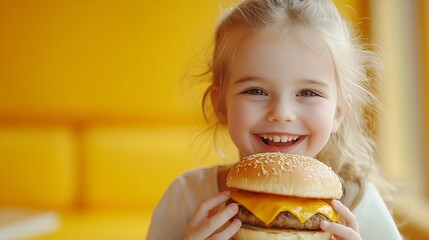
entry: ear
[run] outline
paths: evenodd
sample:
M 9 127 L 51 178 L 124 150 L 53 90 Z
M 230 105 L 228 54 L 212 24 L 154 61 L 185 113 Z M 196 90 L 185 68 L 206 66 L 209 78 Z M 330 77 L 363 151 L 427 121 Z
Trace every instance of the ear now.
M 218 119 L 220 124 L 226 125 L 227 123 L 227 116 L 226 107 L 224 101 L 222 100 L 221 93 L 219 88 L 215 86 L 214 85 L 210 92 L 211 101 L 213 105 L 214 111 Z
M 351 99 L 351 95 L 348 94 L 344 101 L 340 104 L 337 106 L 335 115 L 333 121 L 332 129 L 332 133 L 336 133 L 339 129 L 348 111 L 348 107 L 350 103 Z

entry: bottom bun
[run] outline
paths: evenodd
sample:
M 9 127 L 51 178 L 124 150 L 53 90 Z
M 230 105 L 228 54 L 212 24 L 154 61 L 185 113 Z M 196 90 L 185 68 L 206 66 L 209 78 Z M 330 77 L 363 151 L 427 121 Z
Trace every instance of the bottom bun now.
M 273 240 L 330 240 L 332 236 L 330 233 L 321 231 L 307 231 L 285 230 L 265 229 L 259 228 L 261 229 L 253 229 L 242 227 L 236 234 L 232 239 L 235 240 L 264 240 L 268 239 Z

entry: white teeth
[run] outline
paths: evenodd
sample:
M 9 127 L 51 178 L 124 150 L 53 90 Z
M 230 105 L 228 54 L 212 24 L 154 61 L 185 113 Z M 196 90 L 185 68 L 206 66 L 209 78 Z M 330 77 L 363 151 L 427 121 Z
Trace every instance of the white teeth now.
M 267 135 L 263 134 L 265 135 L 260 135 L 262 138 L 267 139 L 274 142 L 278 143 L 279 142 L 283 142 L 283 143 L 297 140 L 300 137 L 298 136 L 285 136 L 271 135 Z

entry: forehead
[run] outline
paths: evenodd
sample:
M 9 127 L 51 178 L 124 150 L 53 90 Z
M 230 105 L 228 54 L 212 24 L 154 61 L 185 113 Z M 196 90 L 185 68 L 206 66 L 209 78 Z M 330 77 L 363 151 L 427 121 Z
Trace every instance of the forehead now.
M 241 40 L 236 42 L 236 48 L 231 63 L 231 79 L 242 77 L 244 75 L 282 76 L 287 75 L 292 77 L 307 78 L 311 79 L 317 76 L 325 76 L 334 79 L 334 66 L 327 48 L 313 40 L 314 44 L 308 42 L 304 42 L 294 34 L 287 31 L 281 32 L 275 31 L 261 31 L 255 33 L 242 35 Z

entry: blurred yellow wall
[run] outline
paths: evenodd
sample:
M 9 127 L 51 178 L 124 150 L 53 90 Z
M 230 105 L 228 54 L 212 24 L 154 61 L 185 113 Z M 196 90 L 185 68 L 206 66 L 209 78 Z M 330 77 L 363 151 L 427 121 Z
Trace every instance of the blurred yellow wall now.
M 429 10 L 427 0 L 412 0 L 408 1 L 396 0 L 372 0 L 370 3 L 371 15 L 372 41 L 378 46 L 377 50 L 383 61 L 383 76 L 380 83 L 381 100 L 384 106 L 384 113 L 378 124 L 378 149 L 380 163 L 384 174 L 394 183 L 398 186 L 396 211 L 407 224 L 402 228 L 405 236 L 410 239 L 429 239 L 429 225 L 426 219 L 429 212 L 427 193 L 429 185 L 427 174 L 429 164 L 427 143 L 429 140 L 427 136 L 428 102 L 427 96 L 428 84 L 428 57 L 427 37 L 429 33 L 428 16 Z
M 426 90 L 429 89 L 429 13 L 429 2 L 425 0 L 419 0 L 417 6 L 419 10 L 418 13 L 419 26 L 420 42 L 421 47 L 420 52 L 420 67 L 422 70 L 421 77 L 422 89 L 421 93 L 423 96 L 422 103 L 423 101 L 422 117 L 422 121 L 424 124 L 422 125 L 423 141 L 422 146 L 429 142 L 429 97 L 427 93 L 426 95 Z M 423 167 L 424 171 L 424 175 L 425 187 L 424 194 L 427 200 L 429 197 L 429 177 L 427 173 L 429 173 L 429 149 L 426 147 L 424 147 L 423 152 L 423 156 L 422 158 L 426 161 Z
M 183 103 L 178 90 L 178 81 L 186 70 L 186 62 L 198 51 L 207 45 L 219 10 L 218 1 L 174 1 L 162 3 L 154 1 L 82 1 L 56 1 L 52 0 L 38 1 L 14 1 L 0 0 L 0 7 L 0 102 L 0 119 L 33 119 L 64 120 L 130 119 L 166 121 L 182 121 L 189 118 L 189 111 Z

